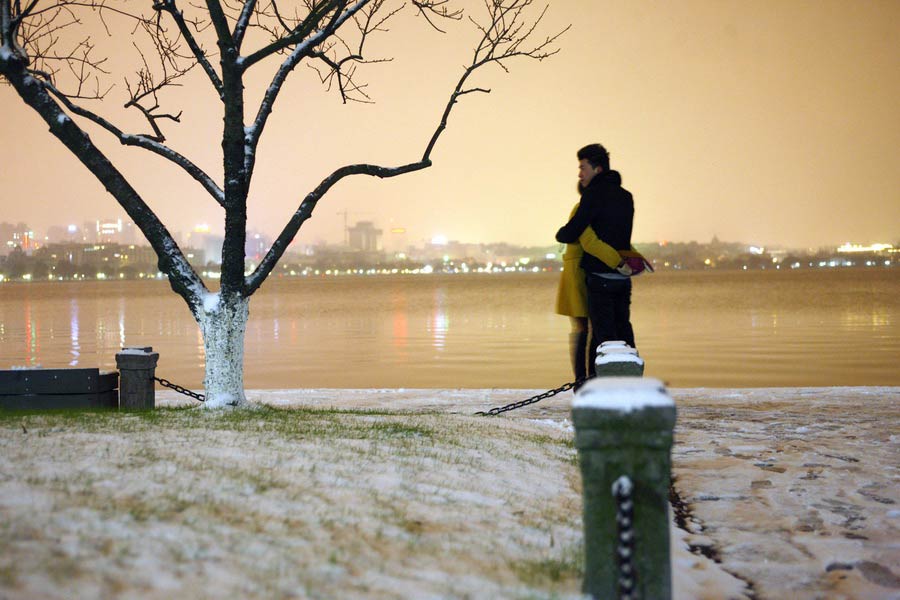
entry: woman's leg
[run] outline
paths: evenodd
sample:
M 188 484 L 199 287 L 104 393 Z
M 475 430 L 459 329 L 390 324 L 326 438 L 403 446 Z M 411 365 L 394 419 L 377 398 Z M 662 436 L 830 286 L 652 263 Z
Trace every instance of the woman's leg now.
M 588 319 L 585 317 L 570 317 L 571 327 L 571 332 L 569 337 L 570 345 L 570 353 L 573 371 L 576 380 L 583 379 L 587 376 L 587 354 L 588 332 Z

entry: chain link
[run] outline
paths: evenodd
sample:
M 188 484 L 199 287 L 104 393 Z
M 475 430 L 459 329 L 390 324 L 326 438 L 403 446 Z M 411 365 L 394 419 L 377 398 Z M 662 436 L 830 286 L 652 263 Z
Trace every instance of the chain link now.
M 191 397 L 201 402 L 205 402 L 205 396 L 194 392 L 160 377 L 154 377 L 155 380 L 165 387 L 170 388 L 180 393 Z
M 483 416 L 495 416 L 499 414 L 526 406 L 554 396 L 558 394 L 572 389 L 581 385 L 587 378 L 582 378 L 575 381 L 564 384 L 558 388 L 552 389 L 527 399 L 509 404 L 501 407 L 496 407 L 486 411 L 478 411 L 474 415 Z

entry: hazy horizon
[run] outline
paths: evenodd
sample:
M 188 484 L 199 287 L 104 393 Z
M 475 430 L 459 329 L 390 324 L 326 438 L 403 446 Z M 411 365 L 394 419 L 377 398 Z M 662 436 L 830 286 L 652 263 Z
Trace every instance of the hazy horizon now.
M 900 1 L 879 0 L 847 6 L 838 0 L 746 3 L 737 0 L 609 3 L 562 0 L 551 2 L 540 33 L 573 27 L 560 41 L 560 53 L 541 63 L 510 61 L 508 75 L 496 69 L 475 82 L 493 91 L 462 97 L 433 155 L 434 167 L 393 179 L 355 178 L 342 181 L 324 198 L 295 241 L 303 244 L 343 239 L 343 224 L 372 219 L 382 229 L 406 227 L 411 243 L 441 235 L 453 240 L 549 246 L 575 201 L 576 149 L 592 141 L 605 144 L 636 204 L 634 239 L 639 242 L 720 240 L 804 248 L 900 241 L 900 126 L 895 103 L 900 94 Z M 361 161 L 393 166 L 419 159 L 473 44 L 473 27 L 465 21 L 453 24 L 442 37 L 410 13 L 401 14 L 372 50 L 395 61 L 365 66 L 363 77 L 376 104 L 341 105 L 339 97 L 324 90 L 311 69 L 297 69 L 279 101 L 261 145 L 250 198 L 248 226 L 273 237 L 296 209 L 300 199 L 337 166 Z M 8 86 L 0 86 L 0 138 L 6 147 L 0 165 L 0 220 L 26 223 L 37 230 L 100 218 L 125 218 L 124 211 Z M 220 231 L 222 209 L 187 175 L 143 150 L 124 147 L 98 128 L 83 125 L 171 230 L 186 233 L 200 222 Z M 181 124 L 164 124 L 169 143 L 212 174 L 221 173 L 221 106 L 197 71 L 160 98 L 165 108 L 184 111 Z M 104 107 L 124 129 L 142 133 L 147 125 L 120 105 L 124 87 L 119 75 Z M 134 58 L 129 36 L 109 38 L 97 27 L 94 40 L 117 51 L 113 67 Z M 266 72 L 247 78 L 249 108 L 267 84 Z M 461 2 L 477 15 L 478 2 Z
M 675 239 L 653 240 L 633 239 L 632 243 L 637 245 L 654 244 L 709 244 L 713 243 L 734 244 L 793 250 L 809 250 L 832 249 L 848 243 L 866 245 L 877 243 L 888 243 L 900 248 L 900 235 L 893 238 L 865 240 L 845 239 L 829 243 L 812 246 L 793 244 L 789 242 L 762 244 L 754 240 L 725 239 L 713 233 L 709 239 Z M 55 226 L 64 227 L 74 224 L 81 228 L 84 223 L 54 223 L 44 227 L 33 227 L 31 223 L 17 219 L 0 218 L 0 223 L 16 225 L 20 223 L 26 224 L 35 234 L 35 240 L 42 244 L 51 243 L 66 243 L 68 240 L 54 240 L 46 241 L 47 229 Z M 561 244 L 552 239 L 536 244 L 521 243 L 500 239 L 492 240 L 448 239 L 449 243 L 474 244 L 505 244 L 530 248 L 541 247 L 560 246 Z M 325 244 L 337 246 L 346 243 L 344 239 L 321 239 L 315 240 L 303 239 L 303 235 L 298 235 L 289 250 L 296 250 L 303 246 L 311 246 Z M 425 244 L 434 243 L 434 238 L 422 238 L 409 238 L 409 246 L 421 247 Z M 268 234 L 249 224 L 247 232 L 268 235 L 270 245 L 275 235 Z M 190 231 L 172 231 L 176 239 L 186 240 Z M 150 245 L 145 238 L 141 237 L 134 243 L 138 245 Z M 209 234 L 221 236 L 224 232 L 220 229 L 216 232 L 211 226 Z M 380 229 L 380 224 L 375 220 L 374 226 Z M 127 222 L 127 215 L 124 215 L 123 223 Z M 97 219 L 86 219 L 88 223 Z M 75 244 L 81 240 L 73 240 Z M 136 235 L 142 235 L 139 230 Z M 356 223 L 348 223 L 352 226 Z

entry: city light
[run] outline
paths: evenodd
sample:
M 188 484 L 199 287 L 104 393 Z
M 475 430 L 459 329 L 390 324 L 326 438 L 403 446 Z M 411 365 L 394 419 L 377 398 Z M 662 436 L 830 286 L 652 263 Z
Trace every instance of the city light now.
M 893 248 L 893 244 L 877 243 L 866 246 L 859 244 L 853 244 L 848 242 L 837 248 L 837 252 L 842 253 L 876 252 L 891 251 Z

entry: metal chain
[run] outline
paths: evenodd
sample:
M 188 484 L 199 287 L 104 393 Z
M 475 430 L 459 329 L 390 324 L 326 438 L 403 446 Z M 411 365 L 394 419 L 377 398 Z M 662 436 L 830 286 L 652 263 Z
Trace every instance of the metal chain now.
M 636 575 L 632 559 L 634 553 L 635 535 L 634 537 L 633 518 L 634 504 L 632 496 L 633 490 L 633 485 L 629 477 L 622 475 L 612 484 L 612 492 L 616 505 L 616 518 L 618 539 L 616 549 L 619 572 L 618 582 L 619 600 L 631 600 L 635 599 Z
M 196 393 L 183 387 L 173 383 L 165 379 L 154 377 L 154 379 L 162 385 L 166 387 L 170 388 L 180 393 L 191 397 L 201 402 L 205 402 L 205 396 L 201 394 Z
M 529 405 L 554 396 L 560 393 L 570 390 L 583 383 L 586 379 L 578 379 L 578 380 L 564 384 L 558 388 L 552 389 L 527 399 L 513 403 L 500 407 L 496 407 L 486 411 L 479 411 L 474 414 L 484 416 L 493 416 Z M 155 380 L 165 387 L 172 389 L 179 393 L 186 395 L 201 402 L 205 402 L 205 396 L 194 392 L 162 378 L 154 377 Z
M 578 380 L 564 384 L 558 388 L 552 389 L 527 399 L 509 404 L 501 407 L 496 407 L 486 411 L 478 411 L 474 415 L 483 416 L 495 416 L 502 413 L 520 408 L 540 401 L 551 397 L 579 386 L 587 379 L 581 378 Z

